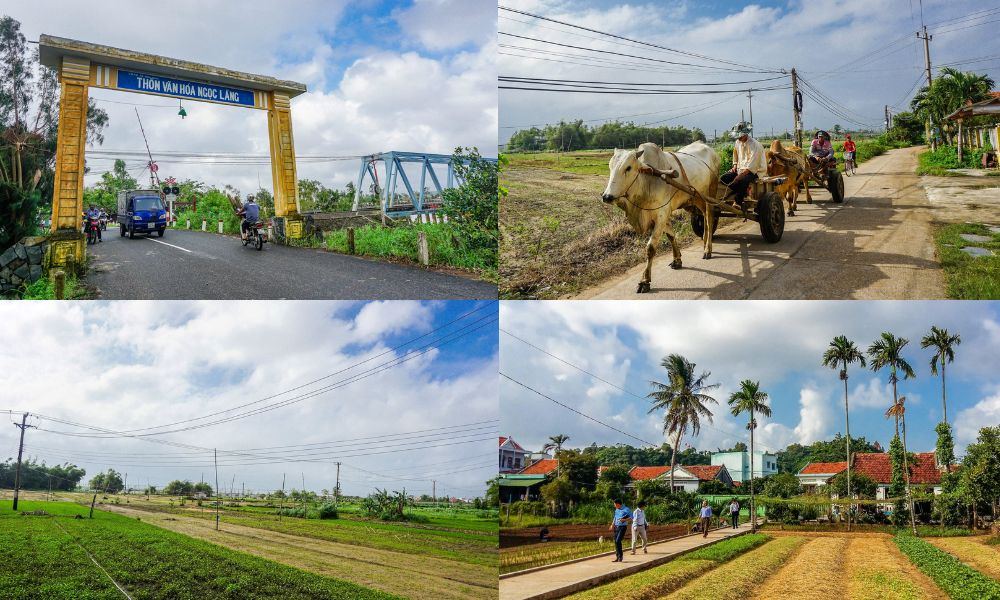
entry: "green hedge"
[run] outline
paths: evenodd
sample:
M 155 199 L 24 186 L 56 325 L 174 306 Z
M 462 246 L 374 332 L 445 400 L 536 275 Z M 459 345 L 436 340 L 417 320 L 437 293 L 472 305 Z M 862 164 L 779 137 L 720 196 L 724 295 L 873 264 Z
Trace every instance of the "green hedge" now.
M 1000 599 L 1000 584 L 924 540 L 908 535 L 901 534 L 894 538 L 895 543 L 906 556 L 923 572 L 927 575 L 954 600 L 975 600 Z

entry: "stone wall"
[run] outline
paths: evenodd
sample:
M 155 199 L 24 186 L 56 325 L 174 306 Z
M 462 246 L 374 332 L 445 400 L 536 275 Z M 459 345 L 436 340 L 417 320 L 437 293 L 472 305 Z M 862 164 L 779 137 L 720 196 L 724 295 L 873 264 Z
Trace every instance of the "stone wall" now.
M 5 293 L 18 290 L 22 285 L 36 281 L 42 277 L 43 271 L 42 265 L 46 250 L 47 242 L 45 237 L 25 237 L 0 255 L 0 292 Z

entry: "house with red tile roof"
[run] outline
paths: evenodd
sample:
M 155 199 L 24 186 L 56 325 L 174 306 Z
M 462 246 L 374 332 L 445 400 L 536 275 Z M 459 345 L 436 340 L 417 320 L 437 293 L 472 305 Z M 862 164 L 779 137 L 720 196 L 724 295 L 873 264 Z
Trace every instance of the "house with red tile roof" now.
M 877 483 L 876 499 L 882 500 L 888 497 L 888 489 L 891 483 L 892 473 L 891 459 L 888 453 L 857 453 L 852 456 L 852 474 L 863 474 Z M 933 452 L 915 453 L 915 461 L 909 465 L 911 485 L 930 486 L 937 495 L 941 490 L 940 484 L 942 472 L 939 467 Z M 815 489 L 828 483 L 830 479 L 846 469 L 846 461 L 825 463 L 817 462 L 807 464 L 796 476 L 804 487 L 810 485 Z
M 558 460 L 550 458 L 546 458 L 534 462 L 517 473 L 523 475 L 555 475 L 558 468 Z
M 499 473 L 517 473 L 527 465 L 530 452 L 525 449 L 521 446 L 509 436 L 499 436 Z
M 733 481 L 725 465 L 676 465 L 674 471 L 674 487 L 676 491 L 696 492 L 700 484 L 705 481 L 718 480 L 728 485 L 732 485 Z M 634 487 L 635 483 L 642 481 L 654 480 L 669 484 L 670 476 L 670 466 L 635 466 L 629 472 L 632 482 L 629 487 Z

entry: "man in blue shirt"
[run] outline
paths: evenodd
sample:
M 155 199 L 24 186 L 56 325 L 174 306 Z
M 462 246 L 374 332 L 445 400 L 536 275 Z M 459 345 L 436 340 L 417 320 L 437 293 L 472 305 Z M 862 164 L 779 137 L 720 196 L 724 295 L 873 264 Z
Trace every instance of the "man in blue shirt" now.
M 700 512 L 701 526 L 703 533 L 703 537 L 707 537 L 708 532 L 712 515 L 712 509 L 707 500 L 703 500 L 702 507 Z
M 248 227 L 256 223 L 259 218 L 259 206 L 255 203 L 253 195 L 248 195 L 246 202 L 237 214 L 243 217 L 241 224 L 241 235 L 242 239 L 246 239 L 247 231 Z
M 632 518 L 632 514 L 629 508 L 622 503 L 622 501 L 616 498 L 613 501 L 615 508 L 613 520 L 610 529 L 614 532 L 614 536 L 616 559 L 612 562 L 623 562 L 623 548 L 622 541 L 629 527 Z

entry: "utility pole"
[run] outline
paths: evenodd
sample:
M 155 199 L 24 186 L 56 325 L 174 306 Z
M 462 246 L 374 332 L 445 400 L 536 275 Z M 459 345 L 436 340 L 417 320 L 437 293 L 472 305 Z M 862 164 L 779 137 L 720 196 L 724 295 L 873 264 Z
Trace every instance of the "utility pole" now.
M 889 109 L 888 105 L 884 105 L 884 115 L 885 127 L 887 133 L 890 128 L 890 118 Z
M 340 486 L 339 479 L 341 462 L 337 461 L 336 463 L 336 482 L 334 490 L 334 502 L 336 507 L 338 503 L 340 494 Z
M 245 482 L 241 482 L 241 501 L 244 497 L 245 499 Z
M 14 423 L 14 426 L 20 428 L 20 438 L 17 463 L 15 474 L 15 483 L 12 509 L 17 512 L 19 497 L 20 479 L 22 460 L 23 450 L 24 434 L 26 429 L 35 426 L 27 425 L 26 421 L 29 413 L 25 412 L 23 415 L 21 424 Z
M 929 41 L 934 38 L 927 33 L 926 25 L 922 25 L 922 31 L 916 32 L 916 36 L 923 40 L 925 53 L 925 71 L 928 90 L 932 84 L 932 73 L 929 49 Z M 931 125 L 929 117 L 925 125 L 925 133 L 927 138 L 930 142 L 932 150 L 936 149 L 936 137 L 931 139 Z
M 286 474 L 283 472 L 282 489 L 281 487 L 282 494 L 280 500 L 279 519 L 279 523 L 282 517 L 284 497 L 285 481 Z
M 128 493 L 127 480 L 128 474 L 126 471 L 124 478 L 123 487 L 123 491 L 126 496 Z
M 753 124 L 752 101 L 752 89 L 748 89 L 747 93 L 748 95 L 749 109 L 749 113 L 751 132 L 753 129 Z
M 793 126 L 796 144 L 801 149 L 803 142 L 802 143 L 801 100 L 801 95 L 798 89 L 798 78 L 796 68 L 791 68 L 791 78 L 793 106 Z
M 436 505 L 437 500 L 436 499 L 436 480 L 432 481 L 432 493 L 433 501 Z
M 219 508 L 218 493 L 219 495 L 218 482 L 217 453 L 217 449 L 213 449 L 213 453 L 215 468 L 215 485 L 216 507 L 216 530 L 219 530 L 219 523 L 220 519 Z

